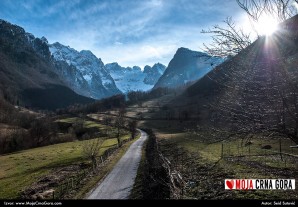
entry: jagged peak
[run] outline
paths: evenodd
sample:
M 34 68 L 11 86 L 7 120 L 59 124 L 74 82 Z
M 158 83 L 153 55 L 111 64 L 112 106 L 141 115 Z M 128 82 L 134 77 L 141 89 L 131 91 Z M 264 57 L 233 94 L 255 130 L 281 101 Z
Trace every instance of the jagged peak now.
M 164 69 L 166 68 L 166 66 L 158 62 L 159 63 L 156 63 L 151 67 L 154 68 L 156 67 Z
M 84 55 L 89 55 L 94 56 L 94 54 L 89 50 L 81 50 L 80 53 Z
M 132 68 L 133 70 L 137 70 L 141 71 L 141 68 L 138 66 L 133 66 Z
M 190 49 L 183 47 L 181 47 L 176 50 L 178 51 L 192 51 Z
M 58 42 L 53 42 L 55 43 L 51 44 L 52 46 L 59 47 L 67 47 Z
M 120 66 L 117 62 L 111 62 L 113 63 L 108 63 L 105 65 L 116 66 Z
M 198 51 L 194 51 L 190 49 L 183 47 L 179 47 L 181 48 L 178 48 L 175 55 L 180 54 L 196 54 L 196 55 L 209 57 L 211 56 L 203 52 Z
M 51 47 L 58 49 L 58 51 L 63 51 L 67 53 L 70 53 L 79 54 L 79 52 L 73 48 L 69 47 L 71 46 L 66 46 L 58 42 L 56 42 L 52 44 L 49 44 L 50 48 L 51 51 Z
M 72 48 L 68 45 L 69 46 L 64 45 L 59 42 L 56 42 L 50 45 L 61 48 L 67 48 L 71 50 L 73 50 L 77 52 L 79 52 L 73 48 Z
M 96 58 L 101 62 L 104 66 L 104 64 L 101 58 Z M 94 56 L 96 57 L 95 54 Z
M 48 44 L 48 39 L 47 41 L 46 37 L 43 36 L 40 38 L 42 42 Z
M 144 68 L 144 73 L 149 73 L 154 71 L 158 71 L 159 73 L 163 73 L 165 70 L 166 68 L 167 67 L 160 63 L 155 63 L 152 67 L 148 65 L 147 64 Z
M 4 24 L 2 23 L 8 24 L 14 26 L 19 27 L 19 26 L 11 23 L 5 20 L 1 19 L 0 20 L 0 24 Z
M 143 70 L 144 73 L 149 73 L 152 69 L 152 67 L 148 65 L 147 64 L 144 68 L 144 72 Z
M 25 34 L 28 38 L 33 39 L 35 39 L 35 36 L 31 33 L 26 32 Z
M 17 25 L 11 23 L 5 20 L 1 19 L 0 20 L 0 24 L 3 29 L 8 29 L 6 28 L 8 25 L 9 29 L 9 30 L 23 34 L 25 34 L 26 33 L 24 29 L 21 27 Z
M 0 24 L 5 23 L 6 23 L 8 22 L 2 19 L 0 19 Z

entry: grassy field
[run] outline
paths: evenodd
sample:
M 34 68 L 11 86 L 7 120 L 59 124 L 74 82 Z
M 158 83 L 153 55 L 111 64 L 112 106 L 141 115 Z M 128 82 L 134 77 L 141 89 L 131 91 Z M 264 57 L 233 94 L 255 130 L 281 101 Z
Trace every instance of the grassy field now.
M 85 141 L 76 141 L 36 148 L 6 155 L 0 156 L 0 199 L 14 198 L 18 198 L 23 190 L 42 177 L 48 174 L 53 170 L 57 168 L 74 164 L 86 161 L 82 154 L 82 147 Z M 113 138 L 99 137 L 105 140 L 100 150 L 100 155 L 106 150 L 117 145 L 117 139 Z M 98 127 L 101 129 L 106 127 L 91 121 L 84 121 L 84 127 Z M 131 135 L 126 134 L 121 137 L 122 140 L 128 140 Z M 76 118 L 71 118 L 61 121 L 71 122 L 75 121 Z
M 201 156 L 207 160 L 212 161 L 216 161 L 220 159 L 223 154 L 224 157 L 235 156 L 246 156 L 257 157 L 262 156 L 267 157 L 271 154 L 279 154 L 280 150 L 280 144 L 281 142 L 281 147 L 282 157 L 287 160 L 287 153 L 298 157 L 298 150 L 289 147 L 295 145 L 293 141 L 289 139 L 267 138 L 255 136 L 255 137 L 250 139 L 250 144 L 246 146 L 241 138 L 237 138 L 211 143 L 207 143 L 201 140 L 201 136 L 191 135 L 187 133 L 177 133 L 175 134 L 164 134 L 160 137 L 169 138 L 172 136 L 172 141 L 174 141 L 189 151 L 194 152 L 200 153 Z M 287 167 L 296 167 L 296 165 L 293 165 L 294 163 L 289 162 Z M 265 145 L 271 146 L 271 149 L 263 149 Z M 277 160 L 277 162 L 283 164 L 283 162 Z M 283 165 L 279 167 L 285 167 Z
M 252 135 L 249 140 L 237 136 L 227 139 L 221 139 L 220 135 L 216 138 L 212 137 L 212 132 L 204 131 L 203 129 L 195 134 L 183 132 L 188 123 L 181 123 L 178 121 L 168 121 L 156 120 L 154 121 L 147 121 L 142 124 L 145 127 L 153 128 L 158 138 L 161 151 L 170 161 L 174 169 L 181 173 L 186 182 L 184 198 L 209 199 L 223 199 L 227 198 L 254 199 L 284 199 L 284 196 L 289 199 L 297 199 L 298 195 L 297 190 L 291 191 L 255 191 L 241 192 L 243 191 L 228 192 L 224 190 L 224 179 L 235 178 L 241 179 L 245 178 L 250 179 L 264 178 L 271 179 L 276 178 L 297 179 L 298 173 L 298 167 L 297 163 L 298 157 L 298 149 L 289 147 L 296 144 L 289 139 L 285 138 L 269 137 L 262 135 Z M 270 146 L 270 149 L 264 149 L 265 145 Z M 280 155 L 280 147 L 282 152 Z
M 80 119 L 82 118 L 74 117 L 69 117 L 71 118 L 60 119 L 56 121 L 58 122 L 62 122 L 72 124 L 77 122 L 82 121 L 84 129 L 85 128 L 91 128 L 96 127 L 100 130 L 104 129 L 110 126 L 107 126 L 97 123 L 93 121 L 85 120 Z
M 157 108 L 154 113 L 150 113 L 150 107 L 157 106 L 162 106 L 166 101 L 160 104 L 158 99 L 142 103 L 142 107 L 135 106 L 128 109 L 128 113 L 132 116 L 137 116 L 138 112 L 142 114 L 143 120 L 139 121 L 139 128 L 149 128 L 153 130 L 157 136 L 161 151 L 169 160 L 173 169 L 180 172 L 185 181 L 184 194 L 181 198 L 202 199 L 285 199 L 297 199 L 298 195 L 297 190 L 291 191 L 250 191 L 246 192 L 240 191 L 234 191 L 228 192 L 224 190 L 224 179 L 235 178 L 268 178 L 266 179 L 281 178 L 296 179 L 296 185 L 297 187 L 298 169 L 298 149 L 289 147 L 297 144 L 285 137 L 273 137 L 266 134 L 252 134 L 245 137 L 235 136 L 227 138 L 226 134 L 215 133 L 203 127 L 195 133 L 187 132 L 187 130 L 197 125 L 194 120 L 185 121 L 173 120 L 165 120 Z M 266 144 L 271 149 L 266 149 Z M 280 155 L 280 148 L 282 153 Z M 149 119 L 154 118 L 154 120 Z

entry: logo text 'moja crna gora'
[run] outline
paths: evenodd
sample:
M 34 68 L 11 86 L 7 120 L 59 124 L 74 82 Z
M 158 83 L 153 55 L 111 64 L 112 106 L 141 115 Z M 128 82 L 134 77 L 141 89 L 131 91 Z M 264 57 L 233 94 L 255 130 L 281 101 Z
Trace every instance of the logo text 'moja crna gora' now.
M 295 190 L 295 179 L 225 179 L 225 189 L 230 190 L 279 190 L 277 189 L 286 190 Z

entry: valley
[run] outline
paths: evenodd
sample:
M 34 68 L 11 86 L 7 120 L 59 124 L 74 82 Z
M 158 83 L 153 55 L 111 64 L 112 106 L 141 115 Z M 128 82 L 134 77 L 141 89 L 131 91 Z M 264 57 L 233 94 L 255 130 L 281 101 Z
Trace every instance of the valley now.
M 223 189 L 224 183 L 224 179 L 243 178 L 259 179 L 260 178 L 276 178 L 287 177 L 296 178 L 298 171 L 297 165 L 298 153 L 296 149 L 289 147 L 297 145 L 292 140 L 285 138 L 272 138 L 266 134 L 252 134 L 244 138 L 240 135 L 236 135 L 230 138 L 228 132 L 204 129 L 193 124 L 195 121 L 190 119 L 186 120 L 177 118 L 168 118 L 166 114 L 159 110 L 173 100 L 178 95 L 173 93 L 148 101 L 142 102 L 142 104 L 134 105 L 127 107 L 127 117 L 140 117 L 139 127 L 146 130 L 151 129 L 155 136 L 159 151 L 166 159 L 167 164 L 176 186 L 168 180 L 167 188 L 170 193 L 169 197 L 158 197 L 162 199 L 169 198 L 180 199 L 278 199 L 286 195 L 288 199 L 297 199 L 297 195 L 295 191 L 244 191 L 230 192 Z M 147 170 L 144 166 L 148 159 L 148 155 L 144 153 L 142 162 L 131 197 L 133 199 L 153 199 L 148 191 L 153 192 L 156 190 L 148 188 L 149 183 L 154 182 L 161 182 L 170 178 L 157 174 L 152 178 L 146 174 Z M 110 111 L 105 114 L 113 115 L 116 111 Z M 164 165 L 162 160 L 160 164 Z M 102 114 L 97 116 L 98 119 Z M 178 172 L 179 178 L 176 177 Z
M 16 24 L 0 19 L 0 200 L 49 201 L 55 200 L 96 202 L 103 199 L 163 200 L 278 201 L 298 201 L 297 185 L 298 175 L 298 14 L 280 18 L 276 29 L 269 34 L 256 33 L 254 39 L 229 18 L 223 22 L 228 28 L 216 24 L 212 29 L 202 30 L 200 34 L 211 34 L 210 44 L 202 42 L 204 48 L 197 51 L 189 48 L 198 47 L 191 35 L 199 33 L 192 27 L 174 27 L 181 15 L 199 14 L 202 10 L 187 12 L 197 5 L 188 2 L 185 7 L 163 1 L 146 1 L 143 9 L 134 10 L 146 17 L 146 11 L 150 10 L 150 17 L 134 19 L 127 23 L 127 5 L 122 3 L 116 4 L 111 2 L 89 9 L 86 15 L 72 15 L 66 10 L 67 15 L 52 16 L 61 5 L 66 6 L 63 2 L 39 18 L 68 19 L 67 24 L 53 26 L 52 30 L 41 29 L 48 37 L 37 37 Z M 92 21 L 90 28 L 76 33 L 85 24 L 73 25 L 67 36 L 62 27 L 81 19 L 99 11 L 109 16 L 114 11 L 114 15 L 104 24 L 100 18 Z M 257 5 L 258 18 L 264 17 L 262 12 L 270 13 L 285 1 L 265 1 L 273 7 L 265 4 L 263 10 L 259 10 L 262 0 L 246 5 L 247 1 L 236 1 L 237 6 L 247 12 L 251 25 L 253 13 L 249 13 L 249 6 Z M 160 18 L 170 24 L 155 29 L 156 21 Z M 183 24 L 195 24 L 190 17 L 183 19 Z M 77 8 L 75 4 L 83 4 L 79 1 L 69 4 L 69 10 Z M 171 17 L 161 11 L 172 10 Z M 110 5 L 116 5 L 117 9 L 105 9 Z M 177 11 L 185 9 L 183 14 L 172 11 L 175 7 Z M 214 23 L 205 16 L 200 20 Z M 278 185 L 270 186 L 272 180 L 277 180 Z M 27 12 L 31 7 L 22 5 Z M 206 23 L 200 21 L 199 28 Z M 34 23 L 35 27 L 44 23 Z M 262 184 L 256 187 L 253 182 Z M 24 22 L 25 27 L 33 29 Z

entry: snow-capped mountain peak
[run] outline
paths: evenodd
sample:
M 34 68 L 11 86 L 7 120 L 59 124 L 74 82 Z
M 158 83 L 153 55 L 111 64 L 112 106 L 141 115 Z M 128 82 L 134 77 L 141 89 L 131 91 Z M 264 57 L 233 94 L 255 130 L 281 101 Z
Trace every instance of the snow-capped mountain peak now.
M 162 75 L 157 68 L 157 66 L 151 68 L 150 66 L 145 66 L 144 70 L 142 71 L 140 67 L 136 66 L 130 67 L 122 67 L 117 63 L 113 62 L 115 63 L 106 64 L 106 67 L 108 71 L 114 79 L 117 86 L 123 93 L 127 93 L 130 91 L 147 91 L 153 88 L 154 85 L 160 76 Z M 165 69 L 166 68 L 162 64 L 158 64 L 158 68 L 159 66 L 161 71 Z
M 121 93 L 116 86 L 114 80 L 107 71 L 102 61 L 94 55 L 91 51 L 87 50 L 83 50 L 79 52 L 74 49 L 56 42 L 56 43 L 49 45 L 50 51 L 56 63 L 59 72 L 73 89 L 79 94 L 87 96 L 98 99 L 106 97 L 115 94 Z
M 80 54 L 86 57 L 93 57 L 97 59 L 97 57 L 89 50 L 82 50 L 81 49 Z

